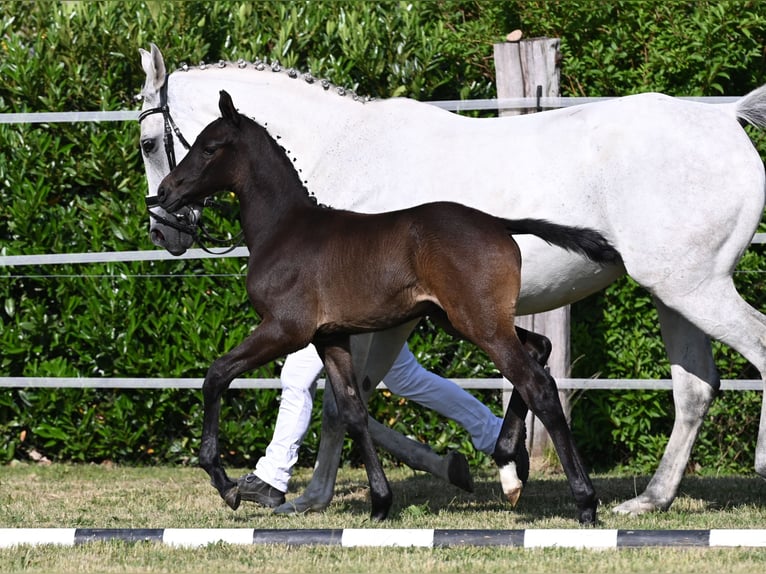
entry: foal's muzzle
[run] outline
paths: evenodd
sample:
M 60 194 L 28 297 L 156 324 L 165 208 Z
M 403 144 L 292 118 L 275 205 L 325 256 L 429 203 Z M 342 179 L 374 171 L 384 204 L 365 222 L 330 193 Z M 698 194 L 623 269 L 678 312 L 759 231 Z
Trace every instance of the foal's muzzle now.
M 179 210 L 175 209 L 169 209 L 170 206 L 167 205 L 170 193 L 166 185 L 161 184 L 158 189 L 156 197 L 147 198 L 147 206 L 149 206 L 149 201 L 152 200 L 158 205 L 170 213 L 171 211 L 175 212 Z

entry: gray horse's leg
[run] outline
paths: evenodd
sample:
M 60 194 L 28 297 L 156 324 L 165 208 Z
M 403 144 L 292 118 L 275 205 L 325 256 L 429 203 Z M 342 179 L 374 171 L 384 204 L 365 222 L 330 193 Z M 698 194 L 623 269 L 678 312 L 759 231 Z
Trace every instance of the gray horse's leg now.
M 760 418 L 758 437 L 756 446 L 755 461 L 755 470 L 757 474 L 766 479 L 766 382 L 764 382 L 764 387 L 762 390 L 763 397 Z
M 311 480 L 305 491 L 296 499 L 287 501 L 273 511 L 277 514 L 290 514 L 324 510 L 329 504 L 332 498 L 344 440 L 346 432 L 345 427 L 339 416 L 332 389 L 327 384 L 323 394 L 322 427 L 316 463 Z
M 658 510 L 666 510 L 675 499 L 695 441 L 710 405 L 719 387 L 719 378 L 713 360 L 709 337 L 678 313 L 655 299 L 661 323 L 662 334 L 670 361 L 675 407 L 675 421 L 669 440 L 657 470 L 643 493 L 615 507 L 614 512 L 626 514 L 638 514 Z
M 468 492 L 473 492 L 474 485 L 467 459 L 461 453 L 454 451 L 450 452 L 444 456 L 439 455 L 427 445 L 410 439 L 398 432 L 380 423 L 372 417 L 368 417 L 368 428 L 374 442 L 379 446 L 393 455 L 400 461 L 415 470 L 425 471 Z
M 338 416 L 337 408 L 331 391 L 328 386 L 323 394 L 323 412 L 322 427 L 316 463 L 312 478 L 306 489 L 299 497 L 287 502 L 275 509 L 275 513 L 281 514 L 300 513 L 310 511 L 321 511 L 328 506 L 332 498 L 346 430 L 342 420 Z M 366 403 L 377 384 L 388 371 L 416 322 L 412 322 L 406 325 L 378 333 L 354 336 L 351 343 L 353 358 L 361 392 Z

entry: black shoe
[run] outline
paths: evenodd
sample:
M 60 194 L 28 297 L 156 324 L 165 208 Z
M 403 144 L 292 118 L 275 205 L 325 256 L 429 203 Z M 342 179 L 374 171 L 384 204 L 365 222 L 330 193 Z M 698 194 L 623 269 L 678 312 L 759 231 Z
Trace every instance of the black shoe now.
M 275 508 L 285 502 L 285 493 L 271 486 L 259 478 L 254 473 L 250 473 L 238 479 L 238 486 L 242 501 L 254 502 L 269 508 Z

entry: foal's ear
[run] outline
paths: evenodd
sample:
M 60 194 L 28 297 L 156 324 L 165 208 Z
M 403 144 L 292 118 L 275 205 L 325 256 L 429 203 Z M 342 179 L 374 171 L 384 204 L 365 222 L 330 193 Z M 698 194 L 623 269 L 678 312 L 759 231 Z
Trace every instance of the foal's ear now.
M 239 126 L 240 116 L 234 105 L 230 95 L 226 91 L 222 90 L 220 92 L 219 107 L 223 118 L 231 122 L 236 126 Z

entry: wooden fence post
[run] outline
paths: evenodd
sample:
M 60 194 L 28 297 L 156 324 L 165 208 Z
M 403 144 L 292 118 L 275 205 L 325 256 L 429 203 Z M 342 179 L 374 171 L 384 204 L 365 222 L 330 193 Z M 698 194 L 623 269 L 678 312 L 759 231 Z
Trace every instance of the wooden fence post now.
M 535 97 L 559 97 L 560 62 L 559 39 L 541 38 L 522 40 L 520 32 L 516 31 L 508 35 L 509 41 L 493 45 L 498 98 Z M 557 378 L 570 377 L 570 307 L 566 306 L 540 314 L 517 317 L 516 324 L 521 327 L 545 335 L 552 341 L 553 349 L 548 364 L 552 377 Z M 527 445 L 533 465 L 540 466 L 544 461 L 545 450 L 551 445 L 550 438 L 539 420 L 530 414 L 527 418 Z M 560 391 L 559 395 L 568 421 L 571 410 L 568 391 Z M 520 110 L 516 109 L 499 110 L 501 116 L 537 112 L 539 109 Z M 503 407 L 507 407 L 511 391 L 503 391 Z

